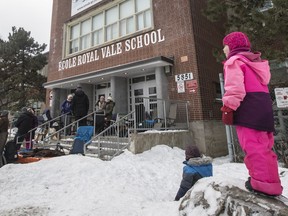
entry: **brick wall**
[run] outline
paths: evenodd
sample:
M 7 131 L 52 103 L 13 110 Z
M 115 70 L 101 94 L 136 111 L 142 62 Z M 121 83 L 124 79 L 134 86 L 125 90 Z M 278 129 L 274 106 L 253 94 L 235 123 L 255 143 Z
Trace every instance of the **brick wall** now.
M 50 48 L 48 82 L 106 68 L 125 64 L 141 60 L 159 56 L 174 57 L 173 75 L 169 77 L 169 95 L 170 99 L 186 100 L 190 101 L 190 119 L 203 120 L 218 117 L 218 107 L 214 106 L 213 101 L 215 97 L 215 88 L 212 82 L 218 82 L 218 73 L 222 71 L 220 64 L 216 62 L 212 55 L 212 48 L 214 44 L 220 42 L 220 35 L 216 27 L 207 21 L 201 14 L 201 10 L 204 6 L 203 1 L 183 0 L 153 0 L 154 30 L 161 29 L 161 33 L 165 36 L 165 41 L 144 47 L 89 63 L 69 69 L 58 71 L 58 63 L 62 61 L 63 43 L 65 34 L 64 29 L 64 24 L 95 9 L 98 5 L 80 13 L 71 18 L 71 0 L 54 0 L 53 9 Z M 197 93 L 177 93 L 177 85 L 174 79 L 175 74 L 187 73 L 188 72 L 193 72 L 194 77 L 197 81 L 199 86 Z M 101 1 L 100 6 L 112 1 Z M 124 43 L 126 39 L 114 42 L 112 43 L 120 42 Z

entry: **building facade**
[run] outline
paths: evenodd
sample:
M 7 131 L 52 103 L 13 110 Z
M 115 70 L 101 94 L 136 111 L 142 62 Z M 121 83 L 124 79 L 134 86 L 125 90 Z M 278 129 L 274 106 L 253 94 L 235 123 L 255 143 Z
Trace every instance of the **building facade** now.
M 90 111 L 94 111 L 94 106 L 99 96 L 103 95 L 107 96 L 111 95 L 116 103 L 115 112 L 126 113 L 131 112 L 133 97 L 138 96 L 175 100 L 189 101 L 189 118 L 191 134 L 194 140 L 204 153 L 214 156 L 223 155 L 227 153 L 225 129 L 220 119 L 221 93 L 219 75 L 222 71 L 222 65 L 216 62 L 213 52 L 213 48 L 218 45 L 220 48 L 223 35 L 223 30 L 220 25 L 208 21 L 202 14 L 206 1 L 191 0 L 53 0 L 53 6 L 48 71 L 48 80 L 44 85 L 48 92 L 53 92 L 51 112 L 58 115 L 61 101 L 80 84 L 90 99 Z

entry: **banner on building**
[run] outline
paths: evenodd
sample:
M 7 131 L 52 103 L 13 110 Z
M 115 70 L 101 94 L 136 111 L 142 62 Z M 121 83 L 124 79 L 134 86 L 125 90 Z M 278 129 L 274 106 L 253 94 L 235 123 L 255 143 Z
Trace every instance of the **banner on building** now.
M 72 16 L 92 6 L 102 1 L 103 0 L 72 0 L 71 9 L 71 16 Z

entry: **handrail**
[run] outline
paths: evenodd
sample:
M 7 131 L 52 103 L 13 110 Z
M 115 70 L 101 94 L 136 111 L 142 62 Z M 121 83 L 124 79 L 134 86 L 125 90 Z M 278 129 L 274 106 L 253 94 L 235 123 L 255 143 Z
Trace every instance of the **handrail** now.
M 114 122 L 108 127 L 95 136 L 92 137 L 91 140 L 87 141 L 84 145 L 84 155 L 87 154 L 87 146 L 91 144 L 92 142 L 97 140 L 98 142 L 98 155 L 100 155 L 100 138 L 102 137 L 113 128 L 117 127 L 117 141 L 118 145 L 119 145 L 119 139 L 120 139 L 119 132 L 119 124 L 124 121 L 128 120 L 129 115 L 130 116 L 134 116 L 135 112 L 135 110 L 132 111 L 119 119 L 115 119 L 117 120 Z M 111 159 L 119 154 L 122 149 L 118 148 L 120 147 L 118 146 L 117 150 L 115 154 L 111 157 Z M 136 123 L 136 121 L 134 117 L 133 119 L 133 125 L 137 124 Z M 130 143 L 129 141 L 128 146 Z M 130 131 L 130 129 L 127 130 Z M 134 131 L 135 133 L 135 130 Z
M 52 137 L 58 134 L 60 134 L 60 132 L 66 129 L 71 126 L 76 124 L 77 128 L 79 127 L 78 124 L 79 126 L 79 121 L 80 121 L 93 115 L 94 119 L 93 117 L 93 125 L 97 124 L 96 123 L 96 120 L 97 116 L 102 116 L 106 114 L 100 114 L 96 112 L 98 111 L 94 111 L 90 113 L 89 113 L 85 116 L 65 126 L 57 131 L 54 132 L 50 134 L 46 137 L 45 137 L 44 141 L 46 141 L 46 142 Z M 93 136 L 95 136 L 95 130 L 93 130 Z M 58 136 L 58 140 L 59 142 L 59 137 L 61 136 Z
M 53 122 L 57 120 L 66 115 L 68 114 L 64 114 L 59 116 L 58 116 L 41 124 L 29 130 L 26 134 L 31 134 L 29 135 L 30 137 L 31 142 L 32 140 L 32 134 L 35 130 L 36 131 L 37 128 L 47 127 L 48 129 L 49 130 L 51 126 L 50 127 L 51 122 Z M 17 140 L 21 137 L 17 137 L 16 141 L 16 145 L 19 141 Z M 48 128 L 47 126 L 48 124 Z M 23 134 L 22 136 L 24 136 Z
M 135 102 L 133 103 L 134 107 L 133 111 L 118 118 L 117 116 L 116 121 L 111 121 L 110 125 L 98 134 L 96 135 L 96 130 L 93 130 L 93 135 L 90 141 L 84 144 L 84 154 L 88 153 L 97 154 L 98 150 L 98 156 L 105 155 L 105 157 L 112 158 L 121 153 L 124 148 L 128 147 L 131 141 L 131 133 L 136 133 L 148 130 L 162 130 L 175 129 L 185 129 L 189 128 L 188 113 L 188 101 L 168 100 L 160 99 L 156 98 L 142 97 L 144 106 L 145 115 L 140 118 L 138 117 L 144 112 L 137 112 Z M 44 146 L 50 146 L 57 143 L 59 145 L 63 137 L 63 133 L 66 138 L 66 129 L 71 126 L 75 125 L 76 131 L 79 126 L 79 121 L 93 116 L 93 124 L 91 120 L 91 125 L 96 126 L 97 116 L 102 116 L 106 114 L 101 114 L 96 111 L 93 111 L 85 116 L 66 125 L 66 120 L 63 127 L 56 131 L 51 131 L 46 135 L 41 143 Z M 66 117 L 67 114 L 62 114 L 34 128 L 29 131 L 31 138 L 33 131 L 40 127 L 44 127 L 48 128 L 53 127 L 50 122 L 56 121 L 60 118 Z M 176 112 L 171 112 L 170 106 L 176 103 L 178 105 L 176 118 L 170 117 L 173 121 L 172 124 L 166 121 L 170 118 L 166 115 Z M 150 103 L 152 99 L 152 104 L 157 102 L 156 106 L 151 108 Z M 85 149 L 89 145 L 96 147 L 94 148 Z M 146 111 L 149 111 L 149 117 L 146 116 Z M 151 120 L 155 120 L 152 123 Z M 152 114 L 157 114 L 153 116 Z M 97 142 L 99 146 L 97 147 Z

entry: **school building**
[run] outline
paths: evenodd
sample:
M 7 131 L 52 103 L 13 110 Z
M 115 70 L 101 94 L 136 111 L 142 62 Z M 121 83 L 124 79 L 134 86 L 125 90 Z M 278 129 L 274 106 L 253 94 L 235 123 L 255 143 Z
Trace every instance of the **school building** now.
M 208 21 L 202 14 L 206 1 L 200 0 L 81 0 L 53 0 L 53 7 L 48 69 L 48 79 L 44 86 L 47 90 L 47 101 L 51 98 L 51 110 L 54 115 L 59 114 L 60 105 L 79 83 L 90 99 L 90 112 L 94 111 L 95 104 L 100 95 L 111 96 L 116 104 L 114 112 L 127 113 L 131 111 L 133 98 L 139 96 L 172 100 L 189 101 L 189 129 L 193 140 L 206 155 L 218 156 L 227 154 L 225 128 L 221 121 L 221 92 L 219 76 L 223 69 L 221 63 L 216 62 L 213 52 L 215 46 L 221 47 L 224 34 L 222 26 Z

